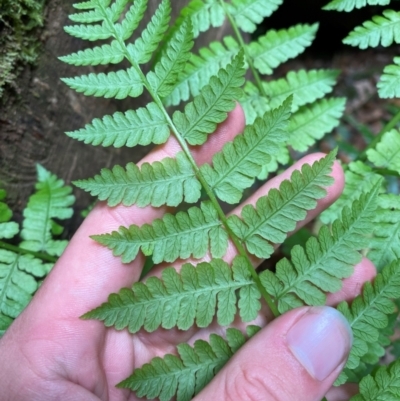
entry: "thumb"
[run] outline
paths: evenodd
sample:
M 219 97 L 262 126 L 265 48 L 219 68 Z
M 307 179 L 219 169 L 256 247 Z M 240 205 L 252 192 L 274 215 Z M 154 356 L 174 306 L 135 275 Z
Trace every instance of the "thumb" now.
M 349 325 L 345 318 L 337 311 L 330 307 L 303 307 L 291 311 L 279 317 L 262 330 L 243 346 L 213 380 L 195 399 L 196 401 L 221 400 L 274 401 L 321 401 L 345 365 L 352 342 L 352 333 Z

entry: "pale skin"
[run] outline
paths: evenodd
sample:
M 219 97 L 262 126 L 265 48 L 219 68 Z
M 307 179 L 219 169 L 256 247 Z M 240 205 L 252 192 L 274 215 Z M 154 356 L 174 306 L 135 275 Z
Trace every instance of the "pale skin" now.
M 81 315 L 106 301 L 108 294 L 130 286 L 139 279 L 144 260 L 142 254 L 125 266 L 109 250 L 90 239 L 90 235 L 109 232 L 123 225 L 151 223 L 152 219 L 163 216 L 167 208 L 110 207 L 100 202 L 85 220 L 66 250 L 27 308 L 13 324 L 0 342 L 0 384 L 2 401 L 48 401 L 52 400 L 75 401 L 133 401 L 139 399 L 128 390 L 115 388 L 116 384 L 130 375 L 134 369 L 141 366 L 153 357 L 175 352 L 175 345 L 182 342 L 192 342 L 198 338 L 208 338 L 209 334 L 217 330 L 215 326 L 207 329 L 193 328 L 187 332 L 160 329 L 151 334 L 140 331 L 137 335 L 105 328 L 102 322 L 79 319 Z M 270 312 L 264 308 L 256 322 L 265 328 L 244 346 L 206 388 L 196 396 L 196 401 L 217 400 L 261 400 L 272 401 L 297 400 L 308 401 L 321 400 L 339 373 L 339 368 L 322 381 L 314 379 L 293 356 L 285 344 L 285 332 L 308 308 L 294 310 L 273 321 Z M 221 149 L 222 145 L 244 130 L 244 116 L 238 106 L 202 147 L 192 150 L 198 164 L 211 161 L 212 154 Z M 343 300 L 350 300 L 359 294 L 363 282 L 374 278 L 375 268 L 365 258 L 355 269 L 353 276 L 345 280 L 342 291 L 328 295 L 328 305 L 334 305 Z M 327 189 L 327 196 L 319 201 L 317 208 L 309 212 L 306 221 L 299 223 L 298 228 L 316 216 L 339 196 L 343 187 L 343 173 L 339 164 L 335 163 L 332 174 L 336 182 Z M 257 198 L 276 186 L 304 163 L 311 163 L 324 155 L 314 154 L 305 157 L 284 173 L 265 184 L 247 203 L 254 203 Z M 153 162 L 175 154 L 180 148 L 173 138 L 165 144 L 157 148 L 140 162 Z M 344 388 L 331 393 L 328 399 L 334 401 L 348 399 L 350 389 Z M 230 262 L 236 253 L 235 247 L 231 244 L 225 259 Z M 157 266 L 151 274 L 159 275 L 162 266 Z M 257 266 L 261 261 L 254 260 Z M 179 260 L 174 266 L 180 266 Z

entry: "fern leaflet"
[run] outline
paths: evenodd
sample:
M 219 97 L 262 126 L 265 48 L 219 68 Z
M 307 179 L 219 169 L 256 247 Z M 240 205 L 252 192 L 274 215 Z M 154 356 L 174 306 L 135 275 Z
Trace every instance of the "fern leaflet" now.
M 359 394 L 352 397 L 349 401 L 378 401 L 383 400 L 394 401 L 400 399 L 400 361 L 397 360 L 388 366 L 381 366 L 372 374 L 367 376 L 362 379 L 359 385 Z
M 369 47 L 377 47 L 379 44 L 385 47 L 390 46 L 393 42 L 400 43 L 400 13 L 392 10 L 383 10 L 383 16 L 374 16 L 372 20 L 364 22 L 362 26 L 357 26 L 343 41 L 343 43 L 354 46 L 357 46 L 361 49 L 365 49 Z
M 396 171 L 400 174 L 400 132 L 394 128 L 393 130 L 386 132 L 382 137 L 380 141 L 376 146 L 375 149 L 368 149 L 367 154 L 368 160 L 376 166 Z
M 232 3 L 228 4 L 228 10 L 235 20 L 236 23 L 240 29 L 246 32 L 253 33 L 256 29 L 257 24 L 260 24 L 265 17 L 268 17 L 282 4 L 283 0 L 232 0 Z
M 379 96 L 382 98 L 389 98 L 400 97 L 400 57 L 394 57 L 394 64 L 388 65 L 384 68 L 383 74 L 380 79 L 377 85 L 378 89 Z
M 202 88 L 199 95 L 194 98 L 194 100 L 185 106 L 185 112 L 176 111 L 173 115 L 173 122 L 179 131 L 181 136 L 191 145 L 202 145 L 206 140 L 208 135 L 214 132 L 218 123 L 222 122 L 227 118 L 227 113 L 233 110 L 235 106 L 235 100 L 241 97 L 241 87 L 244 82 L 243 76 L 245 71 L 243 67 L 243 51 L 241 51 L 225 69 L 220 69 L 218 75 L 212 77 L 209 84 Z
M 102 120 L 97 118 L 93 120 L 91 124 L 87 124 L 83 129 L 66 133 L 69 137 L 82 141 L 87 144 L 120 147 L 124 146 L 131 147 L 138 145 L 161 144 L 166 142 L 170 135 L 169 126 L 160 108 L 154 103 L 150 103 L 144 108 L 140 108 L 135 111 L 128 111 L 125 113 L 117 112 L 112 116 L 105 116 Z
M 22 241 L 19 247 L 38 252 L 45 252 L 51 255 L 60 256 L 67 244 L 67 240 L 52 240 L 52 232 L 58 231 L 61 227 L 52 220 L 53 218 L 62 219 L 67 219 L 71 217 L 73 212 L 71 207 L 75 199 L 71 194 L 72 188 L 68 186 L 64 186 L 64 182 L 49 172 L 41 166 L 37 164 L 38 181 L 36 188 L 37 192 L 30 197 L 28 204 L 23 213 L 24 219 L 21 234 Z
M 379 338 L 380 330 L 386 328 L 388 324 L 388 315 L 395 311 L 395 305 L 391 299 L 397 298 L 400 290 L 400 265 L 398 260 L 384 268 L 376 277 L 372 285 L 369 281 L 365 284 L 361 295 L 354 299 L 350 307 L 347 302 L 340 303 L 337 308 L 348 320 L 352 329 L 354 338 L 352 348 L 346 366 L 347 369 L 354 369 L 358 367 L 360 360 L 368 351 L 368 345 L 377 342 Z M 346 376 L 343 371 L 336 383 L 339 384 L 344 382 Z
M 103 22 L 102 24 L 90 25 L 76 25 L 63 27 L 65 31 L 72 36 L 86 40 L 94 41 L 99 40 L 103 40 L 112 37 L 113 32 L 109 28 L 106 23 Z
M 232 268 L 225 262 L 219 259 L 214 259 L 209 263 L 201 263 L 196 266 L 184 264 L 179 274 L 172 267 L 163 270 L 161 279 L 154 277 L 149 278 L 145 283 L 135 283 L 132 289 L 123 288 L 118 294 L 110 294 L 108 302 L 84 315 L 83 318 L 103 320 L 107 327 L 114 326 L 118 330 L 127 328 L 132 334 L 143 328 L 150 333 L 160 327 L 167 329 L 177 327 L 182 330 L 187 330 L 195 324 L 199 327 L 209 327 L 216 313 L 218 322 L 222 326 L 231 324 L 234 320 L 238 305 L 242 320 L 246 322 L 255 319 L 261 305 L 259 300 L 261 296 L 247 268 L 246 261 L 243 257 L 236 257 L 233 262 Z
M 151 255 L 155 264 L 163 261 L 172 262 L 179 258 L 186 259 L 190 257 L 199 258 L 204 257 L 210 246 L 212 257 L 221 257 L 226 253 L 228 237 L 219 220 L 216 212 L 212 204 L 208 202 L 203 202 L 200 208 L 192 207 L 186 212 L 179 212 L 175 215 L 167 214 L 161 219 L 155 219 L 151 225 L 146 224 L 141 227 L 132 224 L 129 228 L 120 227 L 119 232 L 112 232 L 111 234 L 95 235 L 91 238 L 113 250 L 114 256 L 122 256 L 122 263 L 128 263 L 134 260 L 140 249 L 146 256 Z
M 262 96 L 258 88 L 251 82 L 247 81 L 244 87 L 244 91 L 243 95 L 240 100 L 240 103 L 243 109 L 246 119 L 246 124 L 252 124 L 257 117 L 262 117 L 266 112 L 271 110 L 270 104 L 268 99 L 264 96 Z
M 360 200 L 354 201 L 351 208 L 344 207 L 341 219 L 336 219 L 332 226 L 332 234 L 327 226 L 322 226 L 317 238 L 311 237 L 307 242 L 304 248 L 298 245 L 294 246 L 291 252 L 292 262 L 285 258 L 280 260 L 276 266 L 276 273 L 266 270 L 260 274 L 260 280 L 266 289 L 277 301 L 279 312 L 282 313 L 302 305 L 323 305 L 327 302 L 325 292 L 335 292 L 340 290 L 342 286 L 342 279 L 350 276 L 353 271 L 353 266 L 360 262 L 361 258 L 359 251 L 368 246 L 370 240 L 366 236 L 372 233 L 373 229 L 372 221 L 376 208 L 378 184 L 371 193 L 362 195 Z
M 323 138 L 324 135 L 332 131 L 332 129 L 339 125 L 340 119 L 344 113 L 346 98 L 332 98 L 330 99 L 322 99 L 313 103 L 312 105 L 302 107 L 291 117 L 288 129 L 289 133 L 288 143 L 297 151 L 304 152 L 318 140 Z
M 220 199 L 228 203 L 237 203 L 242 196 L 244 189 L 250 187 L 253 183 L 255 178 L 260 174 L 262 166 L 271 160 L 271 155 L 273 155 L 278 151 L 278 147 L 287 140 L 287 134 L 286 129 L 290 115 L 291 103 L 290 97 L 281 107 L 265 114 L 264 117 L 256 120 L 253 125 L 247 126 L 243 134 L 235 137 L 234 141 L 226 144 L 221 152 L 216 153 L 213 157 L 213 167 L 207 164 L 201 166 L 201 171 L 209 185 Z
M 364 7 L 368 5 L 380 5 L 382 6 L 390 4 L 390 0 L 333 0 L 322 9 L 327 10 L 345 11 L 347 12 L 351 11 L 356 8 L 358 9 Z
M 234 215 L 229 217 L 228 224 L 237 237 L 241 239 L 246 246 L 248 252 L 260 258 L 268 258 L 273 252 L 273 247 L 270 242 L 278 244 L 283 242 L 289 232 L 294 230 L 297 222 L 304 219 L 308 211 L 316 207 L 316 200 L 325 196 L 327 191 L 323 188 L 332 184 L 333 178 L 329 176 L 336 152 L 331 153 L 311 166 L 307 164 L 302 166 L 301 172 L 297 170 L 292 173 L 291 180 L 284 180 L 278 189 L 271 189 L 267 195 L 258 199 L 256 206 L 246 205 L 241 212 L 242 220 Z
M 272 74 L 274 69 L 291 58 L 294 58 L 303 52 L 306 47 L 310 46 L 315 37 L 316 32 L 318 28 L 318 24 L 308 25 L 303 25 L 299 24 L 288 29 L 282 29 L 278 31 L 274 30 L 267 31 L 266 35 L 262 36 L 255 42 L 249 43 L 248 48 L 250 57 L 253 59 L 254 65 L 261 74 Z
M 209 383 L 213 377 L 228 361 L 231 357 L 247 340 L 238 329 L 228 328 L 226 332 L 226 340 L 215 334 L 211 334 L 209 344 L 203 340 L 197 340 L 192 347 L 187 344 L 181 344 L 177 346 L 179 357 L 168 354 L 162 358 L 156 357 L 149 364 L 145 364 L 142 368 L 136 369 L 130 377 L 116 386 L 122 388 L 128 388 L 136 392 L 137 396 L 151 399 L 158 398 L 162 401 L 168 401 L 176 394 L 176 401 L 189 401 Z M 248 332 L 249 336 L 257 331 L 252 328 Z
M 14 237 L 19 231 L 19 225 L 15 222 L 10 222 L 12 215 L 12 211 L 5 202 L 3 202 L 6 196 L 6 191 L 0 188 L 0 239 L 8 239 Z
M 89 180 L 82 180 L 74 182 L 75 185 L 89 192 L 100 200 L 107 200 L 109 206 L 114 206 L 121 203 L 128 207 L 134 204 L 140 207 L 151 205 L 157 207 L 162 205 L 175 206 L 179 205 L 184 198 L 186 203 L 194 203 L 199 200 L 201 192 L 201 186 L 195 175 L 191 165 L 183 153 L 179 152 L 175 158 L 166 158 L 159 162 L 157 161 L 152 164 L 145 163 L 139 168 L 134 163 L 130 163 L 126 166 L 126 170 L 119 166 L 115 166 L 112 170 L 106 169 L 102 169 L 100 174 Z
M 267 95 L 270 99 L 270 107 L 274 108 L 280 105 L 288 96 L 293 95 L 292 112 L 296 112 L 300 106 L 311 103 L 327 94 L 331 92 L 336 82 L 336 78 L 339 73 L 337 70 L 311 70 L 309 71 L 301 70 L 297 72 L 292 71 L 288 73 L 286 77 L 275 81 L 271 81 L 267 83 L 263 83 L 264 89 Z
M 367 256 L 373 262 L 379 272 L 385 265 L 386 265 L 396 260 L 400 259 L 400 199 L 398 195 L 388 194 L 379 196 L 378 209 L 372 221 L 375 225 L 374 236 L 371 240 L 370 249 Z

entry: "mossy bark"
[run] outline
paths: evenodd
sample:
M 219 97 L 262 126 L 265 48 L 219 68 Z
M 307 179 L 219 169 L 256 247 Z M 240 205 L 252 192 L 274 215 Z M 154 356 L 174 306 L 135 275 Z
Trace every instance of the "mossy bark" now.
M 79 129 L 96 117 L 101 117 L 119 110 L 123 111 L 141 106 L 148 100 L 144 97 L 119 101 L 84 96 L 69 89 L 60 81 L 61 77 L 77 76 L 95 70 L 88 67 L 74 67 L 61 62 L 57 57 L 88 47 L 88 42 L 70 37 L 63 30 L 63 26 L 69 24 L 68 15 L 73 12 L 72 3 L 59 0 L 48 0 L 45 12 L 45 23 L 41 37 L 43 41 L 41 54 L 35 67 L 27 67 L 15 82 L 13 96 L 7 95 L 7 101 L 1 106 L 0 121 L 0 180 L 9 192 L 12 208 L 18 212 L 23 208 L 32 190 L 36 177 L 35 164 L 40 163 L 69 183 L 74 179 L 90 177 L 98 173 L 101 168 L 117 164 L 124 165 L 131 161 L 137 161 L 150 149 L 142 147 L 138 150 L 95 147 L 70 139 L 63 132 Z M 223 27 L 203 35 L 200 44 L 219 39 L 228 29 Z M 90 203 L 90 197 L 78 189 L 74 191 L 77 198 L 76 209 L 81 210 Z M 187 4 L 187 0 L 173 0 L 174 13 L 178 13 L 181 7 Z M 146 20 L 148 21 L 158 3 L 150 1 Z M 76 226 L 76 221 L 71 226 Z

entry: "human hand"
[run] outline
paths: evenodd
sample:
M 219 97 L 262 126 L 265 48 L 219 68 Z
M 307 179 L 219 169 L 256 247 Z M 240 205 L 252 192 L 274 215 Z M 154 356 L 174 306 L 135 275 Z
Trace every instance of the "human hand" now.
M 144 261 L 142 254 L 128 265 L 124 265 L 107 249 L 90 239 L 90 235 L 111 231 L 122 225 L 150 223 L 154 219 L 163 215 L 165 208 L 109 207 L 100 202 L 86 219 L 28 307 L 10 328 L 0 342 L 0 384 L 2 401 L 33 401 L 64 400 L 106 401 L 138 400 L 132 392 L 115 388 L 116 384 L 154 357 L 174 352 L 177 344 L 207 337 L 217 328 L 200 329 L 194 328 L 186 332 L 160 329 L 150 334 L 142 331 L 132 336 L 126 331 L 119 332 L 105 328 L 102 322 L 80 320 L 80 316 L 105 301 L 109 293 L 116 292 L 122 287 L 129 287 L 139 279 Z M 326 307 L 316 308 L 305 307 L 291 311 L 268 324 L 273 317 L 265 308 L 255 323 L 266 327 L 246 344 L 204 390 L 196 396 L 196 400 L 294 400 L 309 401 L 322 399 L 337 376 L 345 361 L 351 341 L 347 325 L 335 311 Z M 211 161 L 212 154 L 220 150 L 225 143 L 243 130 L 244 120 L 241 109 L 237 108 L 201 148 L 192 150 L 198 164 Z M 363 282 L 374 277 L 374 267 L 365 259 L 356 269 L 353 276 L 345 280 L 342 292 L 328 296 L 328 304 L 332 305 L 344 299 L 348 300 L 358 295 Z M 327 195 L 298 227 L 315 217 L 340 195 L 343 185 L 343 174 L 340 167 L 336 162 L 332 174 L 336 182 L 327 189 Z M 304 163 L 311 163 L 320 158 L 322 153 L 305 157 L 284 173 L 270 181 L 245 203 L 250 203 L 276 186 Z M 175 154 L 180 148 L 173 138 L 164 145 L 156 149 L 142 161 L 152 162 Z M 225 260 L 232 261 L 236 251 L 231 244 Z M 162 266 L 156 266 L 151 273 L 159 276 Z M 340 400 L 335 394 L 330 400 Z M 254 260 L 256 265 L 262 261 Z

